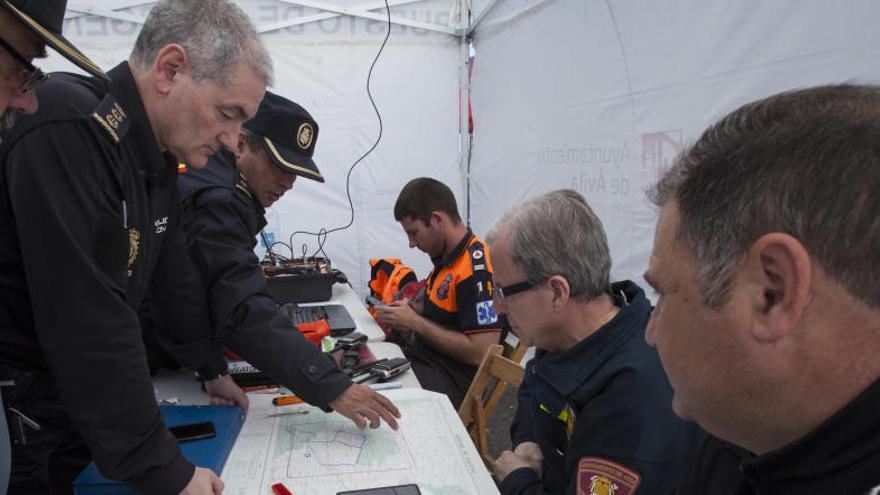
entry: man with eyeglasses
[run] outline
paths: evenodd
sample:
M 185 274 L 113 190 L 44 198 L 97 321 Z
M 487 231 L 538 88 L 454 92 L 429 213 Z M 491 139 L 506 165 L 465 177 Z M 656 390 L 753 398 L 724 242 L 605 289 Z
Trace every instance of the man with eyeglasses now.
M 0 267 L 0 379 L 16 382 L 3 390 L 12 443 L 11 493 L 72 493 L 73 480 L 92 458 L 105 477 L 127 483 L 140 494 L 217 494 L 224 486 L 212 470 L 195 466 L 183 456 L 158 407 L 149 373 L 136 311 L 148 289 L 175 330 L 162 336 L 171 353 L 200 376 L 211 403 L 247 405 L 247 398 L 225 373 L 227 368 L 211 325 L 209 309 L 195 269 L 185 257 L 176 191 L 179 161 L 200 169 L 220 147 L 234 148 L 242 123 L 254 115 L 272 77 L 272 62 L 248 16 L 230 0 L 160 0 L 150 10 L 128 59 L 109 71 L 110 80 L 57 72 L 37 90 L 45 110 L 21 117 L 0 146 Z
M 524 381 L 519 389 L 518 408 L 511 430 L 513 451 L 504 451 L 493 466 L 503 495 L 610 493 L 663 493 L 679 478 L 688 457 L 704 434 L 693 424 L 678 419 L 669 407 L 672 391 L 655 350 L 645 343 L 644 334 L 652 309 L 641 288 L 631 281 L 609 283 L 611 260 L 602 224 L 581 195 L 568 189 L 544 194 L 512 208 L 497 221 L 487 237 L 493 254 L 496 312 L 507 317 L 512 330 L 523 344 L 537 347 L 535 357 L 527 365 Z
M 387 307 L 373 307 L 379 320 L 410 338 L 404 350 L 421 385 L 426 389 L 446 394 L 455 408 L 459 407 L 479 365 L 489 346 L 498 342 L 501 325 L 493 309 L 492 292 L 492 267 L 487 247 L 461 220 L 454 195 L 446 185 L 432 178 L 417 178 L 406 184 L 399 195 L 394 208 L 394 216 L 405 230 L 411 248 L 415 247 L 431 256 L 434 267 L 428 278 L 424 297 L 412 305 L 409 300 L 398 301 Z
M 46 80 L 48 76 L 32 64 L 32 59 L 46 56 L 45 48 L 47 44 L 74 63 L 91 74 L 106 79 L 104 72 L 81 53 L 61 35 L 61 31 L 67 0 L 0 0 L 0 78 L 0 133 L 11 128 L 17 112 L 28 114 L 37 111 L 38 105 L 35 88 Z

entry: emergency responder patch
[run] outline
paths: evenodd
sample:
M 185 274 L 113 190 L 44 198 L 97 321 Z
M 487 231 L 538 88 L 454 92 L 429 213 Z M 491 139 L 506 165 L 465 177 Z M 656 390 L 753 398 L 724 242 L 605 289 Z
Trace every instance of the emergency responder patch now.
M 454 277 L 450 274 L 444 278 L 437 290 L 437 296 L 439 300 L 445 300 L 448 296 L 449 291 L 451 283 Z
M 487 270 L 484 249 L 482 243 L 478 242 L 473 242 L 468 248 L 470 253 L 471 263 L 474 272 L 484 271 Z
M 640 483 L 640 475 L 627 467 L 602 458 L 594 457 L 585 457 L 580 459 L 578 466 L 577 481 L 577 495 L 630 495 L 635 493 Z
M 129 121 L 126 114 L 123 109 L 109 92 L 90 115 L 111 137 L 117 143 L 127 134 L 129 127 Z
M 477 320 L 479 325 L 486 325 L 495 323 L 498 321 L 498 317 L 494 310 L 493 302 L 491 300 L 487 301 L 481 301 L 476 304 L 476 310 Z
M 301 124 L 298 129 L 296 139 L 297 144 L 301 149 L 306 150 L 310 147 L 313 139 L 314 133 L 313 127 L 310 123 L 306 122 Z
M 131 277 L 133 273 L 133 267 L 138 255 L 140 239 L 140 234 L 134 227 L 128 229 L 129 239 L 129 245 L 128 268 L 127 273 L 128 277 Z

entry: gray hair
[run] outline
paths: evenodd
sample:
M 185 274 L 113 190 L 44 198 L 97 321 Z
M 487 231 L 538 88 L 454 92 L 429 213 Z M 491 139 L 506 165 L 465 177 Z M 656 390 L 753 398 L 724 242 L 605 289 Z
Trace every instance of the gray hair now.
M 139 34 L 131 54 L 131 60 L 142 68 L 148 68 L 161 49 L 171 43 L 181 44 L 187 52 L 192 69 L 192 78 L 198 82 L 208 80 L 223 85 L 228 84 L 232 68 L 241 60 L 246 61 L 256 74 L 267 86 L 272 84 L 273 74 L 271 58 L 260 40 L 252 23 L 242 10 L 227 0 L 162 0 L 152 8 Z
M 609 292 L 611 261 L 606 236 L 601 222 L 580 194 L 572 190 L 556 190 L 530 199 L 510 209 L 493 225 L 487 237 L 487 242 L 494 243 L 501 229 L 510 225 L 511 236 L 507 247 L 513 261 L 525 274 L 529 282 L 538 284 L 555 275 L 563 276 L 569 283 L 571 297 L 589 300 Z
M 697 282 L 703 292 L 705 305 L 716 308 L 725 305 L 733 284 L 735 268 L 754 241 L 766 233 L 784 232 L 798 239 L 827 274 L 838 282 L 854 297 L 875 308 L 880 308 L 880 199 L 880 86 L 832 85 L 782 93 L 742 106 L 705 131 L 698 141 L 685 152 L 649 195 L 654 203 L 661 207 L 672 201 L 678 205 L 679 221 L 676 235 L 695 259 Z

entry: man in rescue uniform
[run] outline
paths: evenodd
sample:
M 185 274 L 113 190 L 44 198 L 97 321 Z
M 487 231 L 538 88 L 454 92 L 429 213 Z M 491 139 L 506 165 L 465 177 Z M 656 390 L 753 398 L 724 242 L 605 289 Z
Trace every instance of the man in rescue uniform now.
M 740 107 L 709 128 L 660 181 L 652 198 L 661 208 L 650 265 L 645 276 L 660 296 L 647 331 L 647 340 L 656 346 L 673 388 L 672 407 L 680 417 L 695 421 L 713 435 L 694 458 L 677 490 L 681 494 L 874 494 L 880 492 L 880 285 L 880 193 L 880 86 L 839 85 L 809 88 L 775 95 Z
M 416 178 L 404 186 L 395 204 L 394 215 L 406 232 L 411 248 L 416 247 L 430 256 L 435 267 L 428 277 L 425 295 L 416 301 L 402 300 L 385 307 L 374 307 L 378 320 L 405 334 L 410 334 L 411 342 L 404 350 L 422 387 L 446 394 L 455 408 L 459 406 L 488 347 L 499 340 L 500 324 L 493 308 L 491 279 L 492 267 L 487 246 L 462 223 L 452 191 L 439 181 L 429 178 Z
M 44 111 L 22 117 L 0 147 L 0 229 L 4 234 L 0 260 L 0 378 L 15 382 L 4 390 L 13 445 L 11 493 L 71 493 L 73 479 L 92 457 L 104 476 L 131 483 L 139 492 L 151 494 L 207 494 L 222 491 L 222 483 L 211 470 L 195 467 L 182 456 L 176 440 L 164 426 L 150 381 L 135 309 L 148 286 L 176 323 L 177 332 L 165 336 L 177 358 L 202 376 L 213 401 L 244 403 L 245 397 L 224 372 L 221 348 L 213 342 L 207 303 L 198 288 L 198 275 L 179 257 L 184 248 L 177 224 L 176 179 L 178 158 L 200 168 L 220 145 L 234 147 L 241 124 L 255 113 L 271 75 L 271 62 L 246 14 L 226 0 L 160 1 L 149 13 L 130 58 L 110 71 L 111 81 L 56 73 L 38 90 Z
M 234 152 L 224 150 L 210 158 L 208 168 L 184 172 L 179 179 L 183 208 L 182 228 L 185 233 L 187 253 L 197 266 L 205 285 L 216 329 L 227 346 L 262 371 L 273 377 L 308 402 L 323 408 L 329 407 L 364 427 L 367 421 L 376 429 L 382 418 L 395 429 L 399 413 L 389 400 L 364 385 L 353 384 L 321 350 L 294 330 L 288 316 L 280 312 L 272 297 L 255 253 L 256 236 L 266 224 L 264 211 L 290 189 L 298 176 L 322 182 L 323 178 L 312 158 L 318 135 L 318 125 L 304 108 L 280 96 L 267 91 L 255 117 L 245 123 Z
M 511 430 L 513 451 L 506 451 L 495 461 L 494 470 L 503 495 L 538 494 L 601 494 L 664 493 L 678 477 L 702 435 L 698 428 L 677 418 L 668 406 L 672 392 L 655 350 L 644 342 L 644 331 L 652 309 L 642 290 L 630 280 L 609 284 L 611 261 L 602 224 L 580 194 L 567 189 L 544 194 L 511 209 L 501 217 L 487 236 L 493 253 L 496 310 L 507 317 L 513 331 L 524 345 L 537 346 L 535 357 L 528 363 L 519 394 L 518 408 Z

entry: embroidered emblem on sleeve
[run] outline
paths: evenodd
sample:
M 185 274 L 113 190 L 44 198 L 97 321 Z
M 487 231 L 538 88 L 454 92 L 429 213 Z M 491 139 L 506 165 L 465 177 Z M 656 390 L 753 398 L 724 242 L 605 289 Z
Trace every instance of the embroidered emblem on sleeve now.
M 476 304 L 476 310 L 477 320 L 479 325 L 487 325 L 492 324 L 498 321 L 498 317 L 494 310 L 493 301 L 490 300 L 486 301 L 481 301 Z
M 137 258 L 139 250 L 140 238 L 140 233 L 134 228 L 128 229 L 129 239 L 129 247 L 128 266 L 127 273 L 128 277 L 131 277 L 133 273 L 133 268 Z
M 577 479 L 577 495 L 633 495 L 640 484 L 640 475 L 626 466 L 604 459 L 596 457 L 584 457 L 579 460 Z
M 452 274 L 447 275 L 441 283 L 437 290 L 437 298 L 440 300 L 445 300 L 448 296 L 449 291 L 451 283 L 453 279 Z

